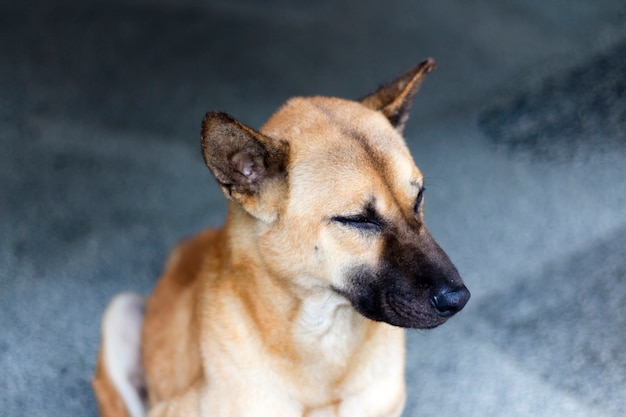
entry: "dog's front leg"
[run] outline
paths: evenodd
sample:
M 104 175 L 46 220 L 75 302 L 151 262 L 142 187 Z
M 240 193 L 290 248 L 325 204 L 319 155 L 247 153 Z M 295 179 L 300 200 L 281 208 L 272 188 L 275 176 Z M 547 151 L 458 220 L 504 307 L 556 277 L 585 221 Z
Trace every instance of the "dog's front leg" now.
M 178 396 L 155 405 L 149 410 L 148 417 L 202 417 L 200 410 L 200 389 L 197 387 L 192 387 L 184 393 Z
M 210 387 L 205 384 L 199 384 L 187 390 L 184 394 L 156 404 L 149 410 L 148 417 L 275 417 L 279 416 L 288 417 L 302 417 L 302 409 L 297 404 L 287 400 L 279 401 L 270 392 L 265 395 L 260 392 L 258 388 L 252 387 L 237 393 L 232 389 L 218 389 L 214 386 Z

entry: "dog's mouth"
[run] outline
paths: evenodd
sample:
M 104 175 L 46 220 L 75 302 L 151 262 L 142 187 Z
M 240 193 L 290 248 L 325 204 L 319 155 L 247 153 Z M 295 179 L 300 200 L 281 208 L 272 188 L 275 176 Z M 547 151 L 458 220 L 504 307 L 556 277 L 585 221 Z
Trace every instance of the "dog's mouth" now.
M 362 315 L 371 320 L 385 322 L 391 325 L 405 328 L 428 329 L 434 328 L 444 323 L 449 318 L 437 314 L 430 303 L 418 296 L 413 296 L 392 292 L 378 292 L 348 291 L 333 288 L 334 291 L 348 299 L 354 308 Z
M 447 317 L 444 317 L 431 311 L 433 307 L 427 302 L 421 302 L 417 299 L 392 292 L 385 294 L 382 300 L 383 307 L 383 311 L 387 312 L 386 316 L 383 321 L 396 326 L 408 328 L 430 329 L 438 326 L 447 321 Z
M 385 322 L 391 325 L 406 328 L 429 329 L 439 326 L 463 308 L 471 295 L 462 282 L 453 283 L 452 279 L 447 280 L 439 279 L 437 283 L 432 283 L 425 279 L 407 278 L 393 270 L 389 273 L 378 272 L 362 267 L 354 269 L 348 273 L 345 288 L 337 288 L 333 286 L 333 290 L 345 297 L 360 314 L 372 320 Z M 457 273 L 456 278 L 460 279 Z

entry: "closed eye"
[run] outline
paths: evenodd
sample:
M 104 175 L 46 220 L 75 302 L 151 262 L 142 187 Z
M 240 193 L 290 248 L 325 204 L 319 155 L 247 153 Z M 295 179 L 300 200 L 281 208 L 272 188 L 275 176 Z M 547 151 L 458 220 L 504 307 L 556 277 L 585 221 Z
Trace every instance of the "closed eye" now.
M 335 216 L 330 219 L 333 221 L 357 229 L 364 231 L 381 231 L 382 225 L 380 221 L 374 218 L 360 215 L 354 216 Z
M 422 205 L 423 200 L 423 196 L 425 189 L 425 187 L 422 187 L 419 192 L 415 202 L 414 211 L 416 214 L 420 213 Z

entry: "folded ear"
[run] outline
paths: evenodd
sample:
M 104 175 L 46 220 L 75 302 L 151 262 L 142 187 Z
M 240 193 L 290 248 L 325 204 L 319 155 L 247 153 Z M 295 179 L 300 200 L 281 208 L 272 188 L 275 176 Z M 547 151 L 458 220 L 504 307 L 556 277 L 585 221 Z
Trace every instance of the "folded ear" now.
M 385 84 L 373 93 L 361 99 L 360 102 L 367 107 L 382 112 L 388 119 L 393 126 L 401 133 L 408 118 L 413 99 L 418 90 L 420 85 L 426 74 L 435 68 L 435 63 L 433 59 L 429 58 L 409 70 L 405 73 Z
M 208 112 L 203 120 L 201 136 L 201 145 L 205 163 L 212 172 L 225 195 L 230 199 L 237 202 L 253 216 L 271 222 L 277 213 L 273 204 L 276 200 L 271 194 L 277 191 L 276 186 L 286 183 L 286 171 L 289 147 L 287 142 L 268 137 L 241 123 L 226 113 Z

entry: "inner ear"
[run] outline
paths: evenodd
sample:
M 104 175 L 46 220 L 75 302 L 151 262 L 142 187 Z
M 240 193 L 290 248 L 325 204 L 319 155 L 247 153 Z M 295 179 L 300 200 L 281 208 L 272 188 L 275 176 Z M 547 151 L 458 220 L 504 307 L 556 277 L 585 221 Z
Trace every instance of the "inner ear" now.
M 228 114 L 216 112 L 209 112 L 205 117 L 202 128 L 201 141 L 203 155 L 206 163 L 226 195 L 230 198 L 240 201 L 242 196 L 256 195 L 260 192 L 264 183 L 270 179 L 285 176 L 288 154 L 288 146 L 286 142 L 268 137 L 241 123 Z
M 243 151 L 235 154 L 231 159 L 232 163 L 233 163 L 237 173 L 241 175 L 241 181 L 247 183 L 253 192 L 258 191 L 258 185 L 259 181 L 263 176 L 265 170 L 263 165 L 263 161 L 259 158 L 254 158 L 249 151 Z
M 408 71 L 385 84 L 373 93 L 368 95 L 359 101 L 368 108 L 382 112 L 393 126 L 401 133 L 409 116 L 414 97 L 427 73 L 431 72 L 435 67 L 435 63 L 433 59 L 429 58 L 412 68 Z

